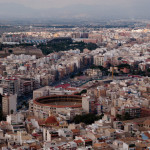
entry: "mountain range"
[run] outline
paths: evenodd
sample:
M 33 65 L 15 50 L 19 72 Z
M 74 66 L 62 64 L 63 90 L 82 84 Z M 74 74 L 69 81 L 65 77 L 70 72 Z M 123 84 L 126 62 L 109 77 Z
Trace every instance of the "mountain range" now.
M 101 5 L 88 5 L 84 4 L 80 5 L 73 5 L 67 6 L 60 8 L 39 9 L 35 9 L 27 7 L 23 5 L 14 3 L 0 3 L 0 18 L 21 19 L 26 18 L 26 19 L 30 18 L 34 18 L 41 19 L 41 18 L 48 19 L 87 19 L 97 19 L 95 20 L 104 19 L 121 19 L 119 18 L 126 19 L 130 19 L 134 18 L 137 19 L 137 18 L 148 19 L 150 16 L 150 12 L 149 5 L 145 7 L 145 5 L 134 4 L 134 8 L 129 5 L 124 5 L 126 6 L 113 4 Z

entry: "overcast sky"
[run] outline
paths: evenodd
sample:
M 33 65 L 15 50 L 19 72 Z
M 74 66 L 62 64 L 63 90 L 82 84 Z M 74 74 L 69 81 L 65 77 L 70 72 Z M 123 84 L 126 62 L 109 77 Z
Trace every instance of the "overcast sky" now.
M 139 3 L 139 5 L 142 4 L 142 6 L 145 2 L 145 5 L 150 4 L 150 0 L 0 0 L 1 3 L 7 3 L 5 2 L 10 3 L 14 3 L 23 4 L 25 6 L 35 8 L 45 8 L 58 7 L 62 7 L 70 5 L 79 4 L 97 5 L 112 5 L 116 4 L 118 6 L 125 5 L 132 6 L 130 7 L 134 6 L 135 3 Z
M 59 18 L 68 17 L 72 18 L 75 17 L 79 17 L 102 18 L 106 17 L 113 18 L 142 18 L 142 19 L 146 18 L 150 18 L 150 0 L 0 0 L 0 17 L 34 17 L 55 17 Z

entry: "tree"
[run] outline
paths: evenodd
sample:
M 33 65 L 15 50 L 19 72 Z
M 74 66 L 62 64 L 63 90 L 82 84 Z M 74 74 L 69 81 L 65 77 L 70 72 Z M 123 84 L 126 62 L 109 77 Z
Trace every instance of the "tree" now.
M 54 39 L 46 43 L 42 43 L 38 45 L 38 49 L 39 47 L 42 51 L 44 55 L 45 54 L 46 55 L 54 52 L 65 51 L 72 49 L 80 49 L 80 50 L 82 53 L 84 49 L 94 50 L 95 49 L 98 47 L 96 44 L 92 43 L 88 43 L 88 44 L 81 41 L 82 42 L 73 42 L 71 38 L 70 39 L 66 38 L 62 39 L 61 38 L 59 39 Z
M 76 76 L 80 76 L 83 75 L 83 72 L 81 71 L 77 73 Z
M 117 114 L 116 117 L 118 120 L 122 120 L 122 116 L 119 114 Z
M 17 108 L 18 110 L 22 109 L 22 106 L 18 106 Z
M 13 50 L 10 49 L 10 50 L 7 51 L 11 54 L 12 52 L 13 54 Z
M 118 65 L 119 70 L 121 68 L 126 68 L 130 69 L 132 67 L 128 64 L 122 64 Z
M 87 89 L 85 89 L 80 92 L 82 94 L 87 93 Z
M 85 88 L 84 90 L 83 90 L 79 93 L 74 94 L 76 95 L 80 95 L 88 92 L 87 91 Z
M 130 114 L 127 112 L 126 112 L 123 118 L 125 120 L 130 120 L 131 118 Z
M 78 115 L 74 117 L 73 122 L 77 124 L 81 123 L 90 124 L 91 124 L 100 119 L 102 119 L 103 115 L 104 114 L 99 115 L 99 116 L 94 114 L 88 113 L 90 114 L 82 115 Z
M 3 97 L 0 93 L 0 121 L 5 120 L 5 117 L 3 116 L 2 109 L 2 97 Z
M 0 93 L 0 105 L 2 105 L 2 95 Z
M 148 68 L 147 71 L 148 72 L 150 73 L 150 68 Z
M 14 112 L 14 110 L 11 110 L 11 114 L 15 113 Z
M 3 47 L 3 46 L 0 42 L 0 51 L 2 51 Z
M 73 74 L 69 77 L 72 79 L 75 77 Z
M 98 48 L 98 46 L 96 44 L 92 43 L 88 43 L 86 47 L 87 47 L 88 50 L 92 50 Z
M 122 60 L 122 57 L 119 57 L 118 60 Z

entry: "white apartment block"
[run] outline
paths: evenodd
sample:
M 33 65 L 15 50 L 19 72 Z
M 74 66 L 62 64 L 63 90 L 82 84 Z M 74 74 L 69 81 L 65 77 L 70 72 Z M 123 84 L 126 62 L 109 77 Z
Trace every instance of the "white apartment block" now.
M 100 55 L 96 55 L 95 57 L 94 55 L 94 65 L 99 66 L 103 66 L 104 62 L 104 56 Z
M 6 115 L 4 116 L 11 114 L 11 112 L 12 110 L 15 114 L 17 107 L 17 94 L 13 95 L 5 95 L 2 99 L 2 107 L 3 115 Z

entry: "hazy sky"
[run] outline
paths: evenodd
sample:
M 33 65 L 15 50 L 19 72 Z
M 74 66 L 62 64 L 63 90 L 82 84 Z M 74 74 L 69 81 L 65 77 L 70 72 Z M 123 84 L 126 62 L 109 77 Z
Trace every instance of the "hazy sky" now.
M 150 18 L 150 0 L 0 0 L 0 17 L 32 17 L 55 17 L 59 18 L 68 17 L 72 18 L 75 17 L 80 17 L 85 18 L 83 17 L 98 18 L 106 17 L 113 18 L 143 18 Z
M 68 5 L 79 4 L 97 5 L 110 5 L 114 4 L 122 6 L 120 5 L 128 5 L 128 6 L 130 5 L 131 7 L 134 6 L 135 3 L 141 3 L 143 6 L 144 2 L 146 6 L 147 5 L 147 1 L 150 5 L 150 0 L 0 0 L 1 3 L 7 3 L 5 2 L 10 3 L 14 3 L 23 4 L 25 6 L 35 8 L 44 8 L 59 7 L 63 7 Z

